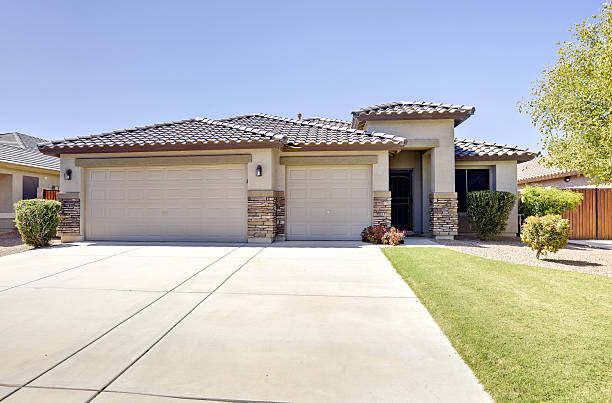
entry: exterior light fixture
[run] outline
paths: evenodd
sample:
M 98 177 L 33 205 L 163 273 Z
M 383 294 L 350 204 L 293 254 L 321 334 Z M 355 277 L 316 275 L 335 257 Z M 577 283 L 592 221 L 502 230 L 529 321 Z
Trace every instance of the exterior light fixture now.
M 261 165 L 257 165 L 256 170 L 256 175 L 257 177 L 261 177 L 262 175 L 262 167 Z
M 565 177 L 564 180 L 566 182 L 570 182 L 571 178 L 568 176 L 569 177 Z
M 72 171 L 71 169 L 67 169 L 64 173 L 64 179 L 67 180 L 71 180 Z

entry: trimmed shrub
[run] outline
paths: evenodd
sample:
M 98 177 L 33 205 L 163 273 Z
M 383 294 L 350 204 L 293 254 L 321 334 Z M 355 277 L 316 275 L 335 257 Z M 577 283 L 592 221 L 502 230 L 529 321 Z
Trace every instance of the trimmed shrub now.
M 405 235 L 406 231 L 400 231 L 395 228 L 396 227 L 392 227 L 387 231 L 386 231 L 382 237 L 382 243 L 394 246 L 396 246 L 402 243 Z
M 386 232 L 386 228 L 382 225 L 378 225 L 376 226 L 369 226 L 363 229 L 361 233 L 361 237 L 363 242 L 367 242 L 375 244 L 381 244 L 383 236 Z
M 59 213 L 61 205 L 58 201 L 52 200 L 34 199 L 20 201 L 14 204 L 16 217 L 15 218 L 16 225 L 24 242 L 29 246 L 39 247 L 48 245 L 50 240 L 55 236 L 60 217 Z
M 526 219 L 521 230 L 521 241 L 526 244 L 536 251 L 536 258 L 540 258 L 541 253 L 545 253 L 550 252 L 555 253 L 566 245 L 568 241 L 570 232 L 568 220 L 563 218 L 559 215 L 550 214 L 541 217 L 537 216 L 531 216 Z
M 513 193 L 502 191 L 485 190 L 470 192 L 467 195 L 467 212 L 472 226 L 479 238 L 484 240 L 492 238 L 500 233 L 505 227 L 512 209 L 516 201 L 516 197 Z
M 531 216 L 543 216 L 549 214 L 563 215 L 566 211 L 576 209 L 580 204 L 583 198 L 582 194 L 568 190 L 564 190 L 552 187 L 527 186 L 520 192 L 521 206 L 521 211 L 526 217 Z

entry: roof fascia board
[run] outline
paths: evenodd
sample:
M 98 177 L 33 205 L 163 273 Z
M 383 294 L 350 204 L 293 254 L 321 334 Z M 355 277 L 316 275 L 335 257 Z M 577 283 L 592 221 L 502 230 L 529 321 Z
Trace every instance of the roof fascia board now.
M 127 157 L 112 157 L 90 158 L 78 158 L 74 161 L 76 166 L 88 168 L 97 167 L 116 167 L 139 166 L 153 166 L 184 165 L 209 165 L 232 164 L 244 164 L 252 162 L 252 154 L 226 154 L 226 155 L 168 156 Z

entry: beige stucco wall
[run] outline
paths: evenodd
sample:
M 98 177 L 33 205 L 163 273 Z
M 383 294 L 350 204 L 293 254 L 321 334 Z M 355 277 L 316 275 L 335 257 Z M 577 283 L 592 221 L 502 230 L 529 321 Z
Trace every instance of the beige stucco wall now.
M 433 168 L 430 179 L 431 192 L 454 192 L 454 174 L 449 176 L 448 172 L 454 172 L 455 159 L 454 148 L 454 121 L 451 119 L 437 119 L 435 120 L 406 120 L 384 121 L 371 121 L 366 123 L 366 130 L 368 130 L 401 136 L 409 139 L 435 139 L 439 141 L 439 146 L 433 149 L 431 153 L 431 164 Z
M 477 169 L 489 169 L 490 173 L 490 185 L 492 190 L 507 191 L 512 193 L 518 196 L 517 185 L 517 176 L 516 161 L 456 161 L 456 168 Z M 518 231 L 518 200 L 512 210 L 505 229 L 501 235 L 506 236 L 515 236 Z M 459 233 L 471 233 L 469 220 L 465 213 L 459 213 Z
M 59 173 L 44 172 L 36 172 L 27 170 L 27 168 L 21 169 L 16 169 L 3 166 L 0 169 L 0 231 L 13 229 L 14 225 L 14 203 L 21 200 L 23 195 L 23 176 L 39 177 L 39 186 L 37 191 L 38 197 L 42 197 L 42 193 L 43 189 L 49 189 L 54 186 L 58 187 L 60 184 L 59 177 Z
M 423 187 L 421 163 L 421 155 L 424 153 L 420 151 L 404 150 L 389 159 L 389 168 L 392 170 L 396 169 L 401 170 L 412 170 L 413 175 L 412 180 L 413 216 L 413 228 L 414 232 L 419 233 L 423 232 Z
M 280 164 L 280 156 L 339 156 L 362 155 L 373 155 L 377 156 L 377 163 L 372 164 L 372 191 L 389 191 L 389 181 L 388 177 L 389 167 L 389 162 L 388 151 L 377 151 L 372 151 L 300 151 L 282 152 L 274 151 L 274 161 L 276 165 L 274 181 L 274 190 L 285 190 L 285 174 L 286 170 L 285 166 Z
M 372 166 L 373 191 L 388 191 L 388 151 L 324 151 L 282 152 L 276 149 L 261 148 L 263 149 L 208 150 L 192 151 L 152 152 L 104 153 L 70 154 L 61 155 L 61 172 L 60 191 L 64 193 L 69 192 L 79 192 L 82 196 L 85 192 L 84 169 L 75 165 L 75 159 L 82 158 L 127 157 L 196 155 L 250 154 L 252 154 L 252 162 L 247 165 L 248 179 L 248 190 L 285 190 L 285 165 L 280 164 L 280 156 L 329 156 L 352 155 L 374 155 L 378 156 L 378 162 Z M 68 169 L 72 169 L 72 180 L 64 180 L 63 173 Z M 262 166 L 263 176 L 257 177 L 255 173 L 258 165 Z M 84 217 L 85 201 L 81 195 L 81 216 Z M 84 234 L 84 220 L 81 220 L 81 234 Z

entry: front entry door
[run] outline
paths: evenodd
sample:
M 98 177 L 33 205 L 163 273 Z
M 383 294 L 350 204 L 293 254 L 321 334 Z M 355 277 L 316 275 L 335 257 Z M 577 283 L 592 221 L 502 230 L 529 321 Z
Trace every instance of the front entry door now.
M 390 177 L 391 203 L 391 221 L 392 225 L 399 230 L 413 231 L 412 208 L 412 170 L 390 170 Z

